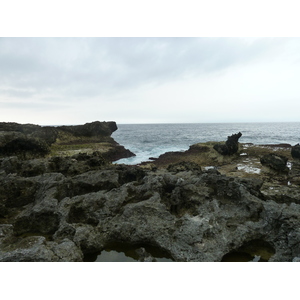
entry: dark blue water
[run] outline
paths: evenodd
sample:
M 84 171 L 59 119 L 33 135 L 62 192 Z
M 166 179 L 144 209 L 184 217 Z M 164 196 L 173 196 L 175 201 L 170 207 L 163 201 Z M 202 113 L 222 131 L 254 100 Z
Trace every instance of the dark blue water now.
M 135 164 L 149 160 L 149 157 L 157 157 L 162 154 L 169 151 L 183 151 L 188 149 L 190 145 L 197 143 L 211 141 L 225 141 L 227 137 L 235 133 L 241 132 L 242 136 L 239 141 L 242 143 L 269 144 L 287 143 L 293 145 L 300 143 L 300 122 L 295 122 L 291 123 L 215 123 L 173 124 L 118 124 L 118 130 L 111 135 L 117 142 L 138 155 L 131 158 L 119 160 L 118 163 Z

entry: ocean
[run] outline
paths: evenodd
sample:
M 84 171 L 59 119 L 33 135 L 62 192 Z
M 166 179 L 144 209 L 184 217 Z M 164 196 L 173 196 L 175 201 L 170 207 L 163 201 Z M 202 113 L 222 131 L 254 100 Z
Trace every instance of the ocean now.
M 192 145 L 197 143 L 211 141 L 226 141 L 228 136 L 236 133 L 241 132 L 242 136 L 238 141 L 242 143 L 265 144 L 274 144 L 285 143 L 293 145 L 300 143 L 300 122 L 287 122 L 279 123 L 200 123 L 168 124 L 117 124 L 118 130 L 111 135 L 117 142 L 137 155 L 130 158 L 122 159 L 116 162 L 131 165 L 140 163 L 144 161 L 149 161 L 149 157 L 157 157 L 165 152 L 174 151 L 185 151 Z

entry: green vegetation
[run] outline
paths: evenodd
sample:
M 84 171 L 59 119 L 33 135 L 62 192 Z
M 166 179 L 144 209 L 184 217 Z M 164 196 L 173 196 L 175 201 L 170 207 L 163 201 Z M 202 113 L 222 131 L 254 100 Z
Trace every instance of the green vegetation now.
M 101 143 L 87 143 L 77 144 L 73 143 L 69 144 L 58 144 L 56 143 L 51 146 L 51 149 L 50 156 L 59 156 L 63 155 L 66 156 L 70 156 L 76 154 L 80 152 L 91 153 L 97 151 L 101 152 L 106 152 L 112 148 L 112 144 L 105 142 Z

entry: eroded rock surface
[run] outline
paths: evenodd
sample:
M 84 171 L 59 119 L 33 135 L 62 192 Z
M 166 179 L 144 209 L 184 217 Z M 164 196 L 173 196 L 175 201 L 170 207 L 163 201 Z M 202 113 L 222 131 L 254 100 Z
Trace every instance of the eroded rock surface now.
M 0 167 L 0 261 L 82 261 L 86 255 L 97 253 L 113 243 L 139 245 L 142 250 L 137 252 L 140 261 L 155 261 L 142 248 L 149 246 L 156 247 L 167 253 L 175 261 L 224 261 L 238 256 L 250 261 L 293 261 L 300 256 L 300 220 L 299 187 L 294 184 L 294 191 L 286 187 L 290 191 L 285 198 L 273 189 L 269 189 L 271 183 L 259 178 L 226 176 L 215 169 L 206 170 L 195 163 L 183 162 L 171 165 L 168 169 L 160 168 L 153 170 L 135 166 L 102 164 L 96 153 L 95 156 L 84 155 L 68 158 L 52 158 L 48 160 L 20 160 L 14 157 L 1 159 Z
M 123 158 L 134 156 L 132 152 L 117 143 L 110 135 L 117 130 L 117 126 L 115 122 L 104 122 L 94 121 L 96 122 L 87 123 L 83 125 L 69 126 L 42 126 L 30 124 L 9 123 L 3 122 L 0 123 L 0 157 L 11 156 L 17 156 L 23 159 L 38 158 L 44 157 L 51 154 L 52 156 L 62 154 L 63 156 L 73 154 L 76 152 L 90 152 L 99 151 L 106 160 L 113 161 Z
M 239 133 L 228 136 L 227 141 L 226 140 L 225 144 L 218 144 L 214 145 L 214 149 L 219 153 L 223 155 L 231 155 L 235 154 L 238 150 L 238 141 L 242 134 L 240 131 Z
M 291 151 L 291 144 L 269 145 L 238 144 L 241 133 L 232 136 L 216 151 L 215 142 L 192 145 L 187 151 L 166 153 L 151 162 L 139 166 L 113 165 L 109 163 L 125 153 L 108 135 L 115 129 L 114 124 L 107 124 L 100 130 L 98 122 L 82 127 L 66 126 L 59 129 L 57 134 L 48 128 L 49 138 L 45 139 L 45 144 L 57 147 L 70 147 L 77 143 L 84 145 L 88 142 L 96 143 L 105 137 L 100 144 L 107 150 L 83 152 L 67 156 L 55 155 L 44 158 L 15 155 L 0 157 L 0 261 L 84 261 L 113 246 L 135 248 L 134 256 L 137 261 L 156 261 L 150 250 L 156 248 L 173 261 L 298 261 L 300 256 L 300 164 Z M 17 138 L 39 139 L 47 133 L 34 125 L 22 127 L 10 123 L 5 134 L 0 135 L 0 145 L 5 145 Z
M 273 153 L 270 153 L 263 156 L 262 156 L 260 160 L 262 164 L 267 166 L 277 171 L 288 171 L 287 163 L 288 159 L 287 157 Z
M 300 160 L 300 144 L 296 144 L 296 145 L 292 147 L 291 152 L 292 157 L 296 159 Z

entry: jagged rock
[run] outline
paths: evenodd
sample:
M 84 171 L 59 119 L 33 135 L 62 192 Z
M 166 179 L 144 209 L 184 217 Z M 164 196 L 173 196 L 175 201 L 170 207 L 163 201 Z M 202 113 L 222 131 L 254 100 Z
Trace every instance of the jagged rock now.
M 167 169 L 159 168 L 155 172 L 136 166 L 101 164 L 101 156 L 86 154 L 82 154 L 71 157 L 24 160 L 14 157 L 0 159 L 0 261 L 82 261 L 85 255 L 97 253 L 113 243 L 136 245 L 140 248 L 139 260 L 152 261 L 156 258 L 142 249 L 151 246 L 167 253 L 175 261 L 224 261 L 245 253 L 244 258 L 250 261 L 257 260 L 257 257 L 271 261 L 291 261 L 296 257 L 300 257 L 300 231 L 298 225 L 300 221 L 299 187 L 295 184 L 282 186 L 278 183 L 275 188 L 267 192 L 274 182 L 263 183 L 263 179 L 227 176 L 214 169 L 203 171 L 198 164 L 186 163 L 174 164 Z M 268 252 L 267 259 L 262 253 Z M 215 156 L 221 157 L 213 149 Z
M 243 134 L 239 132 L 238 134 L 234 134 L 228 137 L 227 142 L 226 140 L 225 145 L 219 144 L 214 145 L 214 147 L 213 148 L 219 153 L 223 155 L 231 155 L 235 154 L 238 150 L 238 141 L 239 139 L 242 135 Z
M 47 126 L 42 127 L 42 126 L 31 124 L 22 124 L 10 122 L 0 122 L 0 132 L 6 136 L 7 140 L 10 136 L 10 140 L 26 136 L 29 138 L 34 138 L 43 140 L 48 145 L 50 145 L 55 142 L 58 132 L 56 128 L 55 127 Z M 1 137 L 0 139 L 0 144 L 1 142 Z
M 284 157 L 284 156 L 272 153 L 270 153 L 261 157 L 260 161 L 262 165 L 268 166 L 269 167 L 277 171 L 288 171 L 287 164 L 288 158 Z
M 5 247 L 0 247 L 0 262 L 50 262 L 48 261 L 57 262 L 75 262 L 82 261 L 83 257 L 82 253 L 75 244 L 75 243 L 67 239 L 65 239 L 59 243 L 51 242 L 47 242 L 45 237 L 39 236 L 30 236 L 22 239 L 17 239 L 12 245 L 8 245 Z
M 293 203 L 300 204 L 300 192 L 299 188 L 295 185 L 287 186 L 289 185 L 281 185 L 267 184 L 262 191 L 265 200 L 272 200 L 277 202 L 278 203 L 283 203 L 288 204 Z
M 23 159 L 43 157 L 51 152 L 52 148 L 61 150 L 71 151 L 75 144 L 75 149 L 79 149 L 86 144 L 90 145 L 101 144 L 102 154 L 104 159 L 110 161 L 114 161 L 122 158 L 134 156 L 132 152 L 115 142 L 111 135 L 117 128 L 116 122 L 101 122 L 97 121 L 82 125 L 68 126 L 59 126 L 55 127 L 47 126 L 43 127 L 38 125 L 28 124 L 8 123 L 0 122 L 0 156 L 8 156 L 17 155 Z M 95 158 L 90 164 L 99 164 L 101 160 L 96 161 Z M 68 146 L 73 146 L 69 150 Z
M 300 257 L 296 257 L 291 261 L 294 262 L 300 262 Z
M 300 161 L 299 161 L 296 160 L 291 163 L 291 168 L 288 175 L 289 175 L 288 178 L 290 183 L 296 184 L 300 185 Z
M 292 147 L 291 152 L 292 157 L 295 159 L 300 159 L 300 145 L 299 143 L 297 144 L 296 145 Z
M 50 149 L 46 142 L 40 139 L 34 138 L 32 138 L 24 136 L 25 137 L 20 137 L 12 140 L 6 143 L 4 146 L 0 147 L 0 155 L 17 155 L 23 157 L 21 158 L 38 157 L 43 157 L 48 154 L 50 153 Z
M 201 168 L 198 164 L 191 162 L 182 161 L 174 164 L 169 165 L 167 168 L 168 171 L 173 172 L 191 171 L 196 171 L 200 173 L 202 173 L 202 169 Z
M 111 121 L 112 122 L 102 122 L 96 121 L 91 123 L 87 123 L 83 125 L 65 126 L 58 126 L 57 129 L 60 130 L 68 132 L 72 134 L 77 137 L 82 136 L 88 137 L 99 136 L 110 136 L 113 132 L 117 130 L 118 128 L 115 122 Z
M 109 136 L 118 129 L 116 123 L 112 121 L 110 122 L 104 122 L 94 121 L 96 122 L 87 123 L 83 125 L 65 126 L 58 126 L 54 127 L 50 126 L 42 126 L 31 124 L 22 124 L 10 122 L 0 122 L 0 131 L 9 132 L 18 132 L 27 135 L 45 140 L 49 144 L 54 143 L 57 137 L 59 130 L 71 133 L 72 134 L 77 137 L 80 136 L 92 137 L 93 136 Z
M 143 262 L 155 262 L 157 261 L 154 257 L 153 258 L 151 254 L 147 252 L 145 248 L 141 247 L 135 250 L 136 253 L 139 257 L 138 261 Z
M 1 181 L 0 190 L 0 203 L 8 209 L 11 208 L 21 207 L 30 203 L 34 202 L 34 196 L 37 190 L 37 183 L 33 180 L 26 178 L 21 177 L 12 175 L 8 175 L 3 177 Z
M 132 166 L 121 165 L 117 165 L 115 168 L 119 176 L 119 180 L 120 184 L 122 184 L 134 181 L 138 181 L 142 179 L 146 174 L 146 172 L 142 169 L 140 167 Z

